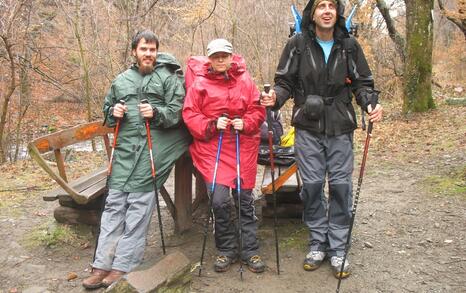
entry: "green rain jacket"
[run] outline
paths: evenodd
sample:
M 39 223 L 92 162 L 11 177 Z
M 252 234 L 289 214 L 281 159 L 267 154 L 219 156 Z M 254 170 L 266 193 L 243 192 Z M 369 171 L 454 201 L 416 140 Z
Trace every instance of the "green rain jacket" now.
M 103 110 L 107 125 L 113 128 L 116 124 L 116 119 L 113 115 L 113 106 L 121 100 L 125 101 L 128 111 L 121 120 L 119 133 L 114 154 L 112 172 L 109 182 L 109 188 L 125 192 L 149 192 L 154 190 L 151 173 L 151 166 L 144 118 L 140 115 L 138 104 L 146 98 L 154 109 L 154 116 L 150 122 L 151 133 L 155 163 L 157 188 L 161 187 L 168 177 L 175 162 L 188 148 L 191 141 L 190 136 L 182 122 L 181 113 L 185 92 L 183 84 L 184 80 L 180 65 L 174 57 L 166 53 L 158 53 L 155 68 L 153 72 L 144 76 L 140 74 L 136 65 L 117 76 L 112 85 L 105 99 Z

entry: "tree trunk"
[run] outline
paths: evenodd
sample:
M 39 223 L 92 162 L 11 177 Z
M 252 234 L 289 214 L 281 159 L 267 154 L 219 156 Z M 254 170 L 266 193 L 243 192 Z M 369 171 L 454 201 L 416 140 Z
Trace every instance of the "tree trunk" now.
M 406 30 L 407 34 L 406 38 L 407 42 L 406 51 L 406 60 L 404 74 L 404 97 L 403 110 L 405 113 L 410 112 L 423 112 L 435 107 L 432 95 L 431 79 L 432 73 L 433 30 L 433 25 L 432 12 L 434 5 L 433 0 L 405 0 L 407 17 L 406 18 Z
M 6 163 L 6 154 L 4 140 L 6 121 L 10 100 L 15 90 L 16 86 L 16 82 L 15 78 L 16 74 L 16 66 L 14 61 L 14 57 L 12 49 L 13 44 L 11 44 L 9 39 L 5 36 L 1 36 L 9 59 L 10 65 L 10 82 L 9 86 L 7 86 L 5 94 L 3 97 L 3 101 L 0 118 L 0 164 Z
M 90 71 L 88 61 L 83 42 L 81 32 L 80 24 L 81 20 L 80 15 L 81 7 L 79 1 L 76 1 L 75 6 L 75 20 L 73 21 L 75 38 L 76 38 L 78 45 L 79 54 L 82 68 L 82 82 L 84 89 L 86 107 L 87 117 L 88 122 L 92 121 L 91 91 L 91 85 L 89 71 Z M 96 145 L 94 140 L 91 141 L 92 149 L 95 153 L 96 149 Z
M 29 28 L 30 28 L 31 19 L 32 1 L 26 4 L 27 14 L 26 12 L 24 16 L 24 21 L 26 24 L 24 35 L 23 46 L 23 56 L 20 60 L 19 75 L 19 99 L 18 116 L 16 124 L 15 135 L 15 151 L 13 161 L 17 162 L 22 143 L 22 123 L 28 109 L 31 103 L 31 85 L 29 73 L 30 69 L 29 65 L 31 60 L 32 52 L 29 41 L 33 39 L 33 36 L 30 32 Z

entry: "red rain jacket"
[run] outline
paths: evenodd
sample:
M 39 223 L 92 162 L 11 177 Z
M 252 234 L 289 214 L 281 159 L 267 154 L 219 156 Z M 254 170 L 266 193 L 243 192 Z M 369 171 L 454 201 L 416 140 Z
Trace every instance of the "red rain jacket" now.
M 208 57 L 200 56 L 192 57 L 188 60 L 186 78 L 187 91 L 182 114 L 185 123 L 194 138 L 190 151 L 194 165 L 201 174 L 206 182 L 212 183 L 219 138 L 219 132 L 216 128 L 216 121 L 224 112 L 231 119 L 237 116 L 242 117 L 244 124 L 244 128 L 240 133 L 240 161 L 241 189 L 254 189 L 257 167 L 258 148 L 260 141 L 259 129 L 265 118 L 265 108 L 259 104 L 260 94 L 246 69 L 245 61 L 241 56 L 233 54 L 231 68 L 224 74 L 212 73 Z M 222 146 L 217 174 L 216 183 L 228 186 L 232 188 L 236 188 L 236 138 L 235 133 L 231 128 L 224 131 Z

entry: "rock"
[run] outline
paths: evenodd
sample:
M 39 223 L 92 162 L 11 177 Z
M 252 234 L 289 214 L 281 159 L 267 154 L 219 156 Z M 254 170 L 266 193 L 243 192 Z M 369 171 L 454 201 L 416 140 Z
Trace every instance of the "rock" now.
M 461 93 L 465 90 L 461 87 L 455 87 L 454 90 L 456 93 Z
M 191 264 L 188 258 L 180 252 L 176 251 L 165 256 L 155 264 L 146 269 L 132 272 L 126 275 L 116 283 L 109 287 L 105 292 L 110 293 L 131 293 L 154 292 L 171 292 L 184 293 L 190 292 L 190 287 L 192 276 L 190 271 L 191 267 Z
M 449 244 L 453 243 L 453 240 L 450 240 L 448 239 L 444 241 L 444 243 Z
M 439 223 L 435 223 L 434 226 L 436 228 L 440 228 L 440 224 Z
M 367 248 L 373 248 L 374 246 L 369 242 L 364 242 L 364 246 Z

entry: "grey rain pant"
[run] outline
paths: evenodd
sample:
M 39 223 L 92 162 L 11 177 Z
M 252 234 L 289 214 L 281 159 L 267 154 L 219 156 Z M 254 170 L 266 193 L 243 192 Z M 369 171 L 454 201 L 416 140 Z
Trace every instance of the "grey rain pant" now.
M 238 255 L 238 231 L 232 218 L 232 208 L 230 194 L 230 188 L 224 185 L 216 184 L 212 204 L 215 222 L 215 242 L 219 254 L 234 258 Z M 241 259 L 246 260 L 253 256 L 258 254 L 259 244 L 256 236 L 257 230 L 257 226 L 254 208 L 254 201 L 251 188 L 241 191 L 241 223 L 243 243 Z M 237 190 L 235 188 L 232 193 L 236 206 L 237 202 Z M 207 188 L 210 192 L 211 184 L 207 183 Z
M 303 220 L 310 230 L 310 250 L 326 251 L 330 256 L 343 256 L 348 233 L 352 206 L 352 176 L 354 159 L 353 150 L 353 133 L 329 137 L 322 135 L 315 135 L 305 130 L 296 129 L 295 148 L 299 171 L 303 181 L 303 186 L 300 196 L 304 203 Z M 328 174 L 329 192 L 329 198 L 328 203 L 324 193 L 325 178 Z
M 110 189 L 106 201 L 104 210 L 101 221 L 101 228 L 96 255 L 96 257 L 92 267 L 109 271 L 113 269 L 126 272 L 130 272 L 142 262 L 145 246 L 147 232 L 155 202 L 154 192 L 141 192 L 131 193 Z

